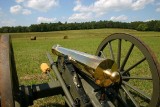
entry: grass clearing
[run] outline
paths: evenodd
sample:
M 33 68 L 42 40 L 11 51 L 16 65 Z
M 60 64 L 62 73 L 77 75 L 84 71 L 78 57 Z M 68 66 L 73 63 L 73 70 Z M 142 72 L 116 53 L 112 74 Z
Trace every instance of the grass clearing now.
M 56 44 L 59 44 L 64 47 L 73 49 L 85 52 L 92 54 L 95 54 L 97 48 L 101 41 L 106 37 L 111 34 L 116 33 L 128 33 L 136 36 L 146 43 L 153 51 L 156 55 L 158 59 L 159 62 L 160 60 L 160 50 L 159 52 L 160 46 L 160 32 L 141 32 L 133 30 L 123 29 L 97 29 L 93 30 L 82 30 L 64 31 L 46 32 L 26 33 L 11 33 L 12 41 L 13 46 L 15 55 L 16 66 L 19 79 L 20 85 L 25 84 L 23 85 L 28 85 L 46 82 L 49 81 L 49 78 L 45 76 L 41 73 L 40 67 L 39 67 L 41 63 L 45 62 L 49 62 L 46 56 L 46 52 L 50 52 L 51 54 L 51 47 Z M 57 105 L 63 105 L 64 103 L 60 96 L 53 96 L 51 101 L 47 99 L 45 100 L 41 99 L 35 102 L 36 103 L 32 106 L 44 106 L 47 104 L 46 102 L 50 103 L 46 106 Z M 33 41 L 29 40 L 31 36 L 36 36 L 37 40 Z M 68 36 L 68 39 L 63 39 L 64 36 Z M 133 61 L 136 57 L 137 56 L 133 56 Z M 40 103 L 43 102 L 42 104 Z

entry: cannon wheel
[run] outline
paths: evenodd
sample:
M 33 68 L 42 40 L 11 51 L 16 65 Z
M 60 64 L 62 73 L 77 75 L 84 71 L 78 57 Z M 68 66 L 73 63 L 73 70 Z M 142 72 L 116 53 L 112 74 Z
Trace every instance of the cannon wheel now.
M 17 104 L 16 100 L 17 100 L 16 94 L 18 94 L 19 89 L 19 85 L 17 76 L 14 58 L 14 55 L 12 45 L 10 41 L 10 36 L 8 35 L 4 35 L 0 36 L 0 94 L 1 106 L 4 107 L 14 107 L 16 103 L 17 106 Z
M 155 56 L 148 46 L 147 46 L 141 41 L 137 38 L 131 35 L 122 33 L 117 33 L 109 36 L 102 41 L 97 50 L 96 53 L 97 56 L 108 58 L 114 60 L 117 64 L 121 77 L 121 81 L 118 83 L 108 88 L 109 91 L 107 95 L 108 95 L 109 99 L 115 106 L 130 107 L 148 106 L 149 107 L 158 107 L 160 104 L 160 67 L 158 61 L 157 61 Z

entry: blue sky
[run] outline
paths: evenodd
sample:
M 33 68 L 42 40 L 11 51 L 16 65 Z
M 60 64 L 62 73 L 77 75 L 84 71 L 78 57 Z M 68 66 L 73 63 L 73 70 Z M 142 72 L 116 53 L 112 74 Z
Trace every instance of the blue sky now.
M 93 21 L 106 20 L 119 21 L 126 22 L 139 21 L 160 20 L 160 0 L 0 0 L 0 27 L 5 26 L 28 26 L 32 24 L 44 23 L 48 23 L 52 22 L 52 23 L 60 21 L 63 22 L 80 22 Z

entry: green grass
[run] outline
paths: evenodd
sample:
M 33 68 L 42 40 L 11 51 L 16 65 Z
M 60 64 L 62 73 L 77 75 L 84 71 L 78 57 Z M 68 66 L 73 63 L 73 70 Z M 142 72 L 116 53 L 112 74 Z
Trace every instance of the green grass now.
M 97 29 L 93 30 L 80 30 L 66 31 L 46 32 L 26 33 L 11 33 L 12 40 L 15 56 L 16 66 L 19 79 L 20 85 L 25 84 L 23 85 L 28 85 L 46 82 L 50 80 L 49 79 L 48 77 L 41 73 L 40 67 L 39 67 L 41 63 L 45 62 L 49 62 L 46 56 L 46 52 L 51 52 L 52 45 L 59 44 L 64 47 L 73 49 L 85 52 L 92 54 L 95 54 L 97 48 L 101 41 L 106 37 L 111 34 L 116 33 L 128 33 L 134 35 L 144 41 L 153 51 L 156 55 L 157 56 L 157 60 L 160 61 L 160 50 L 159 52 L 160 44 L 160 32 L 139 32 L 134 30 L 122 29 Z M 35 106 L 42 106 L 47 104 L 46 102 L 50 103 L 50 100 L 45 100 L 41 99 L 40 101 L 36 101 L 34 105 Z M 53 97 L 51 102 L 53 103 L 62 104 L 64 103 L 60 96 L 56 96 L 58 97 Z M 29 40 L 31 36 L 36 36 L 37 40 L 33 41 Z M 133 60 L 140 56 L 136 55 L 138 56 L 133 56 L 132 60 Z M 68 39 L 63 39 L 64 36 L 68 36 Z M 145 67 L 139 67 L 142 69 Z

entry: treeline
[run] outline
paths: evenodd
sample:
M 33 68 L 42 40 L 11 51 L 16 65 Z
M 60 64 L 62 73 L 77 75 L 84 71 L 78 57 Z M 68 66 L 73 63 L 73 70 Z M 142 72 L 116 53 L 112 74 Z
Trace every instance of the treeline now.
M 0 32 L 3 33 L 7 33 L 30 32 L 43 32 L 54 31 L 71 30 L 75 30 L 88 29 L 92 29 L 109 28 L 117 28 L 132 29 L 140 31 L 160 31 L 160 20 L 151 20 L 153 21 L 144 22 L 140 21 L 130 22 L 131 23 L 125 22 L 121 22 L 105 21 L 94 21 L 88 22 L 76 23 L 63 23 L 59 22 L 55 23 L 45 23 L 37 24 L 33 24 L 29 26 L 17 26 L 13 27 L 5 26 L 0 28 Z

